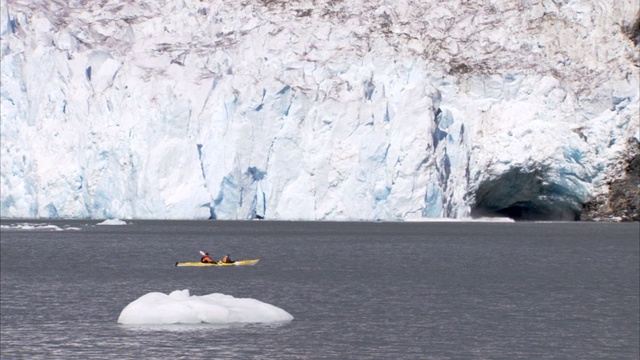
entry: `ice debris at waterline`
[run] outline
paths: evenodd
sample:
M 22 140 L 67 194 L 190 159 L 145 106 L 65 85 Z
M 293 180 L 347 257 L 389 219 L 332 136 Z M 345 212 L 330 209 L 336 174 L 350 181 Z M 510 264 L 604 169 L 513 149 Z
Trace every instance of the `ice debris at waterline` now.
M 19 223 L 21 224 L 0 225 L 0 229 L 7 230 L 48 230 L 53 231 L 76 230 L 81 230 L 77 227 L 66 226 L 64 229 L 58 226 L 51 224 L 39 224 L 23 223 Z
M 158 292 L 152 292 L 142 296 L 125 307 L 118 318 L 118 323 L 122 324 L 137 325 L 197 324 L 199 323 L 220 324 L 247 323 L 272 323 L 292 321 L 294 317 L 282 309 L 255 299 L 247 298 L 234 298 L 233 296 L 217 293 L 202 296 L 190 295 L 189 290 L 175 290 L 168 295 Z

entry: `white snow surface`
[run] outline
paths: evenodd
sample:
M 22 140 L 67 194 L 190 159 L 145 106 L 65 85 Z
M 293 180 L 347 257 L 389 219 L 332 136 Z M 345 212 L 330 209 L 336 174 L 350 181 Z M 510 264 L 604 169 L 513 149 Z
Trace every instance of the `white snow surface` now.
M 523 205 L 570 217 L 590 197 L 598 194 L 629 139 L 639 140 L 639 50 L 625 33 L 639 14 L 638 0 L 490 0 L 481 2 L 408 0 L 344 0 L 240 1 L 152 0 L 140 2 L 117 0 L 0 0 L 1 68 L 0 200 L 2 218 L 182 219 L 399 220 L 426 218 L 468 218 L 476 206 L 490 211 Z
M 189 294 L 189 290 L 176 290 L 167 295 L 159 292 L 153 292 L 145 294 L 125 307 L 118 318 L 118 323 L 130 325 L 157 325 L 206 323 L 211 324 L 262 323 L 270 323 L 287 322 L 293 320 L 293 316 L 282 309 L 255 299 L 247 298 L 236 298 L 232 296 L 219 293 L 199 296 Z

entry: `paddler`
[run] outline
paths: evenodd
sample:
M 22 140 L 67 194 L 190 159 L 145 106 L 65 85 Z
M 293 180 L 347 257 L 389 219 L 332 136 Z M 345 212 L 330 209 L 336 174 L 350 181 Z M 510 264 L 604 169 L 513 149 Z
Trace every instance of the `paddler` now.
M 201 262 L 204 263 L 215 263 L 215 261 L 210 257 L 208 253 L 205 253 L 203 257 L 201 258 Z
M 236 261 L 232 261 L 229 256 L 229 254 L 226 254 L 221 261 L 223 263 L 233 263 Z

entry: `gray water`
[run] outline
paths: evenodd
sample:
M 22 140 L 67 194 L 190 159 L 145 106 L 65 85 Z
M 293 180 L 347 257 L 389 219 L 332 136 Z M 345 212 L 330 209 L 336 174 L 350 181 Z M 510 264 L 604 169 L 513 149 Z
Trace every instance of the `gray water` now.
M 96 226 L 96 221 L 52 221 L 66 231 L 6 229 L 6 225 L 17 223 L 4 220 L 1 235 L 1 315 L 0 358 L 5 359 L 79 359 L 190 358 L 267 359 L 634 359 L 640 358 L 639 282 L 639 224 L 575 223 L 358 223 L 312 222 L 134 221 L 125 226 Z M 126 305 L 148 292 L 169 292 L 188 288 L 192 295 L 222 293 L 242 298 L 253 298 L 281 308 L 293 315 L 295 320 L 282 324 L 162 326 L 152 327 L 118 325 L 117 318 Z M 215 259 L 228 252 L 235 258 L 261 258 L 257 266 L 225 268 L 175 268 L 174 262 L 199 260 L 199 249 L 212 253 Z

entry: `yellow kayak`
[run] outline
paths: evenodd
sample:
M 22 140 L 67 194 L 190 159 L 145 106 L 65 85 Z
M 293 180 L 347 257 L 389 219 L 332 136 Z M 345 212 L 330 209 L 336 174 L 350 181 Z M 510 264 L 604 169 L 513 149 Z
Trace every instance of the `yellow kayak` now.
M 184 266 L 206 267 L 235 266 L 251 266 L 256 264 L 260 259 L 253 259 L 249 260 L 238 260 L 231 263 L 224 263 L 220 262 L 212 263 L 203 263 L 198 261 L 188 262 L 175 262 L 175 266 L 183 267 Z

